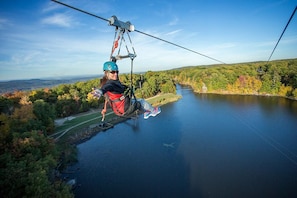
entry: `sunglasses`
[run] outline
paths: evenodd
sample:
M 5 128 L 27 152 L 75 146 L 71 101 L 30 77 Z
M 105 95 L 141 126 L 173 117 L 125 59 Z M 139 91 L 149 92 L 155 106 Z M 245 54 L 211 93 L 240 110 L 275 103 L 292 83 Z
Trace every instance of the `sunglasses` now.
M 113 74 L 117 73 L 118 75 L 118 71 L 110 71 L 111 74 Z

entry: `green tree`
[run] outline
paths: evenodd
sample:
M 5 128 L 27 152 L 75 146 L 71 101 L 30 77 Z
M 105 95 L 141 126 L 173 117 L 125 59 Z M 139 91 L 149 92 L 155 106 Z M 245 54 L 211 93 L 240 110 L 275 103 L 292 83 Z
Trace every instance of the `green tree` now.
M 145 97 L 151 97 L 155 95 L 159 92 L 157 81 L 158 80 L 154 77 L 156 76 L 151 76 L 153 77 L 149 77 L 143 84 L 143 89 L 142 87 Z
M 296 99 L 297 99 L 297 88 L 295 88 L 292 92 L 292 96 Z
M 58 85 L 58 86 L 54 88 L 55 91 L 58 95 L 59 97 L 59 95 L 68 94 L 70 89 L 70 85 L 64 84 L 60 84 L 62 85 Z
M 55 109 L 50 105 L 42 100 L 36 100 L 33 104 L 33 112 L 36 117 L 42 124 L 42 129 L 45 133 L 50 134 L 54 132 L 54 120 L 56 116 Z
M 10 125 L 9 120 L 10 120 L 8 116 L 2 113 L 0 113 L 0 154 L 3 154 L 8 146 L 7 146 L 12 140 L 12 133 L 10 131 Z
M 13 110 L 14 106 L 14 105 L 13 101 L 9 99 L 6 97 L 0 96 L 0 113 L 11 114 Z
M 28 105 L 23 105 L 18 108 L 15 108 L 15 110 L 11 116 L 11 120 L 10 121 L 11 125 L 10 127 L 12 131 L 16 131 L 20 133 L 27 131 L 42 129 L 42 124 L 40 120 L 37 119 L 33 112 L 33 105 L 31 104 L 26 104 Z
M 284 96 L 287 97 L 285 96 L 289 97 L 293 95 L 292 94 L 293 88 L 290 86 L 286 86 L 283 84 L 282 84 L 279 90 L 278 95 L 280 96 Z
M 260 92 L 262 93 L 269 94 L 267 93 L 272 93 L 272 89 L 271 84 L 272 84 L 270 75 L 266 74 L 265 73 L 262 77 L 262 85 L 260 89 Z
M 235 82 L 233 86 L 232 92 L 233 91 L 234 93 L 247 94 L 257 94 L 262 85 L 261 81 L 255 78 L 256 77 L 248 76 L 240 76 Z
M 6 150 L 0 156 L 0 194 L 4 197 L 73 197 L 68 186 L 58 181 L 51 179 L 52 171 L 56 166 L 56 162 L 58 157 L 58 153 L 54 144 L 41 133 L 36 131 L 20 133 L 13 133 L 13 140 Z M 61 185 L 57 185 L 58 182 Z

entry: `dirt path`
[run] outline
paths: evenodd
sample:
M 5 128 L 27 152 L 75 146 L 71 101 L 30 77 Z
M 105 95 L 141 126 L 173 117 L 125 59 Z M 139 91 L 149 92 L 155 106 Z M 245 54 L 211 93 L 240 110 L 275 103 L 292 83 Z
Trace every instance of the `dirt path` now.
M 85 112 L 77 114 L 73 115 L 75 116 L 70 116 L 63 118 L 57 119 L 55 120 L 55 124 L 56 126 L 60 126 L 64 124 L 65 121 L 68 121 L 78 117 L 87 115 L 97 113 L 100 111 L 98 110 L 91 109 L 90 111 Z
M 54 138 L 55 142 L 56 141 L 63 136 L 72 129 L 73 129 L 79 126 L 92 121 L 97 119 L 99 118 L 98 117 L 94 117 L 96 118 L 91 119 L 81 122 L 80 123 L 70 127 L 62 131 L 60 131 L 49 136 L 50 137 Z M 64 118 L 55 120 L 55 122 L 58 126 L 63 125 L 64 122 L 70 120 L 71 120 L 78 117 L 87 115 L 97 113 L 99 112 L 97 111 L 92 110 L 85 113 L 78 114 L 75 116 L 71 116 Z M 110 112 L 105 115 L 106 116 L 114 113 L 112 112 Z M 101 117 L 103 116 L 99 117 L 100 118 L 103 118 Z

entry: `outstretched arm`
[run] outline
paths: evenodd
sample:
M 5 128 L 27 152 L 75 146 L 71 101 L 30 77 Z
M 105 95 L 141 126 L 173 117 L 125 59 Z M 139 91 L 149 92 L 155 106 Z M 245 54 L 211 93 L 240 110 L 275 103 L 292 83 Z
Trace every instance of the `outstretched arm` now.
M 102 122 L 104 120 L 107 109 L 107 104 L 108 100 L 106 99 L 105 98 L 104 106 L 101 112 L 102 116 Z

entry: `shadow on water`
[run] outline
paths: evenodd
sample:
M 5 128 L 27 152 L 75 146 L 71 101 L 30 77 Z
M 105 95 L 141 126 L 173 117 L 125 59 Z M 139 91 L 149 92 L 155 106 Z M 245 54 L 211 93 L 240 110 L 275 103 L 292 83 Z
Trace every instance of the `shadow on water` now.
M 134 118 L 130 118 L 132 119 L 130 120 L 122 123 L 124 124 L 131 128 L 133 132 L 139 132 L 139 124 L 138 120 L 140 116 L 141 117 L 143 115 L 138 115 L 138 116 Z

